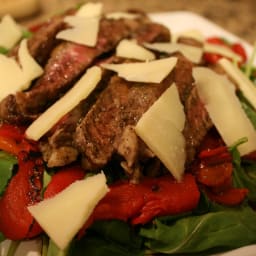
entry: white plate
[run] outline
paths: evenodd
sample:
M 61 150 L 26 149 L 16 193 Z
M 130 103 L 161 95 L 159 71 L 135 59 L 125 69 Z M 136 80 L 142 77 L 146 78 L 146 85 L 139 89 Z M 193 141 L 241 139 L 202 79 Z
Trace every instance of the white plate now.
M 173 33 L 178 33 L 189 29 L 196 29 L 200 31 L 205 37 L 212 36 L 218 36 L 226 38 L 243 44 L 248 55 L 252 52 L 252 46 L 245 41 L 217 25 L 202 17 L 190 12 L 181 11 L 177 12 L 154 13 L 149 16 L 154 20 L 167 26 Z M 40 256 L 40 241 L 36 240 L 37 241 L 27 241 L 22 243 L 15 256 Z M 256 256 L 256 245 L 251 245 L 245 247 L 234 250 L 226 253 L 218 254 L 218 256 Z M 8 240 L 0 244 L 0 256 L 6 256 L 6 252 L 9 245 Z

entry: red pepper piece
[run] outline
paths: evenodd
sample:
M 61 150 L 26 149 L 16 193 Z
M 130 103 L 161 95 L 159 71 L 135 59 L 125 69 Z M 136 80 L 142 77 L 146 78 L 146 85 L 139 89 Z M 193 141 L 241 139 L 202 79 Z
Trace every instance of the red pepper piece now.
M 152 220 L 154 217 L 181 213 L 189 211 L 196 207 L 198 203 L 200 195 L 197 185 L 194 178 L 191 174 L 186 174 L 181 182 L 177 182 L 173 177 L 169 175 L 157 178 L 147 178 L 139 184 L 132 184 L 125 182 L 119 183 L 110 187 L 110 191 L 108 193 L 100 202 L 96 207 L 93 213 L 93 220 L 106 219 L 110 219 L 131 220 L 132 224 L 144 224 Z
M 200 165 L 196 173 L 197 180 L 202 184 L 212 187 L 221 186 L 226 182 L 226 180 L 230 178 L 232 174 L 233 168 L 231 161 L 219 164 L 215 165 Z
M 33 155 L 23 151 L 18 154 L 18 160 L 19 168 L 17 173 L 11 180 L 7 187 L 3 196 L 0 200 L 0 232 L 2 232 L 6 238 L 14 240 L 18 240 L 23 239 L 34 237 L 42 232 L 42 230 L 38 224 L 37 224 L 28 210 L 27 207 L 41 200 L 42 178 L 44 168 L 42 159 Z
M 171 178 L 161 177 L 155 180 L 146 180 L 145 185 L 148 190 L 144 195 L 145 201 L 144 205 L 138 214 L 138 216 L 132 219 L 132 224 L 144 224 L 148 222 L 157 216 L 162 216 L 178 214 L 190 211 L 196 207 L 199 201 L 200 195 L 194 176 L 190 174 L 186 174 L 181 182 L 178 182 Z
M 52 178 L 46 189 L 44 193 L 44 198 L 48 198 L 53 196 L 57 194 L 74 182 L 78 180 L 84 179 L 85 173 L 81 166 L 70 166 L 60 170 L 52 176 Z
M 199 153 L 199 157 L 205 165 L 215 165 L 219 163 L 228 162 L 232 162 L 232 157 L 230 153 L 227 148 L 228 147 L 222 146 L 220 147 L 208 150 L 204 150 Z
M 247 60 L 247 56 L 246 52 L 244 48 L 241 44 L 237 43 L 233 43 L 235 44 L 232 44 L 231 49 L 236 53 L 242 57 L 242 63 L 245 63 Z
M 216 203 L 223 204 L 229 206 L 235 206 L 241 204 L 247 195 L 248 193 L 248 189 L 242 188 L 231 188 L 229 189 L 224 191 L 220 193 L 215 193 L 211 191 L 207 191 L 207 194 L 209 198 L 213 201 L 218 202 Z
M 27 152 L 32 151 L 36 151 L 37 147 L 35 143 L 27 140 L 24 135 L 25 128 L 13 126 L 11 125 L 4 124 L 0 126 L 0 149 L 5 151 L 16 156 L 22 151 L 26 151 Z
M 247 56 L 246 52 L 244 48 L 241 44 L 237 43 L 231 44 L 224 40 L 220 38 L 216 37 L 210 37 L 212 38 L 208 38 L 206 41 L 213 44 L 216 44 L 225 46 L 229 48 L 235 53 L 241 56 L 242 60 L 240 64 L 242 64 L 246 62 L 247 60 Z M 206 62 L 211 64 L 215 64 L 222 56 L 218 54 L 210 53 L 205 52 L 203 57 Z
M 213 64 L 217 63 L 217 62 L 221 57 L 222 59 L 222 56 L 218 54 L 210 53 L 205 52 L 203 56 L 204 60 L 208 63 Z M 227 45 L 225 41 L 222 39 L 218 37 L 211 37 L 206 40 L 209 43 L 220 45 L 226 46 Z

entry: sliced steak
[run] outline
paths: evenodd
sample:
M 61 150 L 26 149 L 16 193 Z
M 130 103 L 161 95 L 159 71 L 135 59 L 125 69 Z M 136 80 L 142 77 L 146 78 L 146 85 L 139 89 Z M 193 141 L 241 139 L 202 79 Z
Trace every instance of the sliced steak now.
M 111 76 L 111 72 L 105 71 L 107 72 L 103 72 L 103 77 L 100 82 L 95 89 L 88 98 L 80 102 L 78 106 L 76 107 L 61 119 L 51 130 L 40 142 L 40 149 L 46 162 L 48 167 L 64 166 L 76 160 L 79 153 L 74 143 L 74 137 L 75 131 L 77 126 L 84 117 L 89 110 L 92 105 L 96 100 L 101 91 L 105 88 Z
M 213 126 L 213 124 L 208 114 L 208 113 L 199 97 L 197 92 L 196 87 L 193 87 L 185 103 L 184 107 L 186 115 L 186 121 L 183 133 L 186 140 L 186 148 L 187 156 L 186 160 L 187 164 L 191 163 L 195 156 L 197 148 L 199 147 L 204 138 L 208 132 Z
M 41 66 L 44 66 L 46 62 L 49 57 L 51 52 L 61 41 L 57 39 L 56 38 L 57 33 L 62 30 L 66 27 L 65 23 L 63 21 L 63 16 L 56 16 L 39 26 L 39 28 L 33 33 L 32 37 L 28 39 L 28 48 L 31 55 Z M 9 54 L 9 56 L 12 56 L 17 58 L 18 52 L 18 47 L 17 45 Z
M 16 106 L 11 108 L 8 104 L 11 101 L 7 98 L 12 96 L 7 96 L 1 103 L 0 108 L 1 118 L 11 122 L 18 120 L 26 121 L 34 118 L 43 111 L 69 89 L 85 70 L 88 67 L 101 55 L 114 49 L 117 44 L 121 39 L 129 36 L 131 32 L 124 21 L 120 21 L 103 19 L 101 22 L 98 40 L 96 47 L 89 47 L 69 42 L 63 42 L 53 51 L 47 64 L 43 75 L 29 91 L 17 93 L 12 101 Z M 8 112 L 12 109 L 16 110 L 13 114 Z M 12 120 L 9 120 L 8 117 L 14 117 Z M 18 115 L 19 117 L 14 116 Z
M 85 168 L 91 170 L 103 167 L 112 157 L 119 147 L 119 153 L 120 151 L 120 143 L 125 141 L 123 134 L 127 127 L 136 125 L 136 124 L 140 118 L 155 101 L 171 84 L 173 80 L 173 74 L 171 73 L 161 84 L 146 84 L 144 83 L 128 82 L 116 76 L 112 77 L 110 82 L 106 89 L 102 92 L 97 101 L 93 106 L 77 129 L 76 136 L 76 142 L 80 150 L 83 154 L 84 159 L 83 164 Z M 130 145 L 128 150 L 138 150 L 137 145 Z M 137 143 L 136 139 L 127 137 L 127 140 Z M 129 166 L 133 164 L 130 161 L 127 156 L 127 161 Z M 130 152 L 131 155 L 137 156 L 137 152 Z M 134 135 L 128 130 L 128 134 Z
M 80 118 L 84 117 L 86 112 L 78 111 L 81 115 L 74 119 L 73 115 L 67 117 L 55 131 L 52 135 L 50 135 L 41 143 L 41 147 L 44 157 L 45 161 L 48 162 L 48 166 L 60 166 L 65 165 L 75 160 L 77 156 L 78 152 L 73 142 L 73 137 L 75 132 L 75 128 L 78 123 Z M 139 30 L 136 26 L 136 23 L 138 27 L 138 21 L 130 21 L 125 23 L 131 30 L 138 31 L 132 35 L 136 38 L 140 38 L 139 41 L 142 42 L 142 39 L 147 40 L 147 42 L 153 42 L 159 40 L 170 41 L 170 36 L 169 31 L 161 25 L 146 22 L 144 25 L 141 21 Z M 95 95 L 99 95 L 100 91 L 107 84 L 109 77 L 110 79 L 109 72 L 103 75 L 103 81 L 101 81 L 100 89 L 89 97 L 89 101 L 92 102 L 96 100 Z M 112 62 L 119 63 L 124 60 L 114 57 L 116 56 L 111 56 L 110 58 L 97 60 L 99 63 L 104 62 Z M 129 150 L 135 152 L 134 158 L 130 160 L 130 163 L 134 163 L 135 159 L 142 158 L 149 149 L 143 151 L 141 150 L 139 151 L 143 153 L 138 154 L 138 150 Z M 120 150 L 121 151 L 120 155 L 125 154 L 124 159 L 129 158 L 130 157 L 126 154 L 128 146 L 132 144 L 126 145 L 124 143 L 120 143 L 120 148 L 116 151 Z M 128 172 L 132 165 L 132 164 L 126 166 L 126 162 L 123 162 L 123 167 Z M 132 140 L 132 138 L 138 139 L 134 132 L 132 127 L 132 129 L 134 136 L 130 136 Z M 141 145 L 143 141 L 138 141 L 139 149 L 143 148 Z M 87 100 L 80 104 L 88 105 Z M 70 123 L 73 123 L 71 130 L 70 128 Z M 141 33 L 143 34 L 143 38 L 141 37 Z M 124 136 L 124 140 L 125 138 L 128 136 Z

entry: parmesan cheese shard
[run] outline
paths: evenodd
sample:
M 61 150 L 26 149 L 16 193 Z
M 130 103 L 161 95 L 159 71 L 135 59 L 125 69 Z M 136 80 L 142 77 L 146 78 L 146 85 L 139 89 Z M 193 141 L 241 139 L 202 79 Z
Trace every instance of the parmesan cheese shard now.
M 25 39 L 21 41 L 20 47 L 18 53 L 19 61 L 26 80 L 27 80 L 27 84 L 24 84 L 23 88 L 20 89 L 24 90 L 26 89 L 30 86 L 30 82 L 36 78 L 42 75 L 44 71 L 43 69 L 35 60 L 30 54 L 28 50 L 27 44 L 27 40 Z
M 145 61 L 149 61 L 155 59 L 155 55 L 150 51 L 139 45 L 135 41 L 124 39 L 118 45 L 116 49 L 116 54 L 119 58 L 120 57 L 135 59 Z
M 90 2 L 81 6 L 78 11 L 77 11 L 75 15 L 78 16 L 84 17 L 88 18 L 99 17 L 102 15 L 103 4 L 98 2 L 99 3 L 94 3 Z
M 160 97 L 143 115 L 135 127 L 135 131 L 137 134 L 155 154 L 178 181 L 180 181 L 184 172 L 184 168 L 186 156 L 185 149 L 185 139 L 182 133 L 185 122 L 185 116 L 182 103 L 181 103 L 176 85 L 172 84 Z
M 28 210 L 37 221 L 43 229 L 60 249 L 64 250 L 69 244 L 79 230 L 80 230 L 92 213 L 95 207 L 101 199 L 105 196 L 109 189 L 106 184 L 106 178 L 103 172 L 102 173 L 74 182 L 65 189 L 56 195 L 48 199 L 46 199 L 34 205 L 28 207 Z
M 17 42 L 21 39 L 22 35 L 22 31 L 21 28 L 10 15 L 5 15 L 2 19 L 0 25 L 0 46 L 5 47 L 3 48 L 9 49 L 13 48 Z
M 135 13 L 123 12 L 114 12 L 106 14 L 106 18 L 109 19 L 117 20 L 122 19 L 134 19 L 138 18 L 139 15 Z
M 248 141 L 238 146 L 238 150 L 242 156 L 256 150 L 256 132 L 252 124 L 244 112 L 238 99 L 235 93 L 235 85 L 229 81 L 226 76 L 217 74 L 209 68 L 201 67 L 195 67 L 193 70 L 193 76 L 194 76 L 199 95 L 214 124 L 227 146 L 230 146 L 235 143 L 240 139 L 246 137 Z
M 192 29 L 190 30 L 185 30 L 179 33 L 173 35 L 172 38 L 171 37 L 173 43 L 177 42 L 177 41 L 180 37 L 184 37 L 191 38 L 199 42 L 203 42 L 202 43 L 205 41 L 205 37 L 204 36 L 199 30 Z
M 100 18 L 98 17 L 89 18 L 80 16 L 68 16 L 64 18 L 64 21 L 69 24 L 72 28 L 60 31 L 56 36 L 56 38 L 65 40 L 92 47 L 96 45 L 97 41 L 100 23 Z
M 158 59 L 160 60 L 155 60 L 148 62 L 125 63 L 123 64 L 103 64 L 101 65 L 103 68 L 117 72 L 119 76 L 123 78 L 128 81 L 140 82 L 151 83 L 159 83 L 172 71 L 175 66 L 177 62 L 177 58 L 175 57 L 168 57 L 170 58 Z
M 171 53 L 180 52 L 188 59 L 192 62 L 197 63 L 199 63 L 201 60 L 203 52 L 203 49 L 199 47 L 192 46 L 180 43 L 155 43 L 151 44 L 145 43 L 144 46 L 149 49 L 161 52 Z
M 77 105 L 78 105 L 80 101 L 86 99 L 93 90 L 97 85 L 101 78 L 102 72 L 99 67 L 95 66 L 89 69 L 82 77 L 66 94 L 51 106 L 43 113 L 29 126 L 25 132 L 26 136 L 30 139 L 37 141 L 49 130 L 66 114 L 70 111 Z
M 226 71 L 228 76 L 233 80 L 239 89 L 243 94 L 250 104 L 256 109 L 256 88 L 254 84 L 252 82 L 238 67 L 233 64 L 228 60 L 224 58 L 223 58 L 218 61 L 218 64 Z
M 43 70 L 31 56 L 27 48 L 27 40 L 25 39 L 21 42 L 18 53 L 20 65 L 16 62 L 14 58 L 11 58 L 4 55 L 0 54 L 0 91 L 1 89 L 0 100 L 1 100 L 10 94 L 13 94 L 20 91 L 27 89 L 30 85 L 32 80 L 40 76 L 43 72 Z
M 219 45 L 208 43 L 204 43 L 204 52 L 218 54 L 222 55 L 221 56 L 229 58 L 235 61 L 236 62 L 240 62 L 242 60 L 241 56 L 237 54 L 227 47 L 223 46 L 224 45 Z

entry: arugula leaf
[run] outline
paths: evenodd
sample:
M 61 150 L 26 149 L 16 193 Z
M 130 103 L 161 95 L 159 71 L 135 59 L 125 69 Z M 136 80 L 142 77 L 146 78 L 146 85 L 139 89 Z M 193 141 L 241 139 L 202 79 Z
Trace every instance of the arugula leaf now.
M 12 176 L 13 171 L 14 167 L 17 163 L 17 159 L 13 156 L 3 151 L 0 151 L 0 196 L 2 195 L 9 180 Z
M 53 240 L 50 239 L 48 248 L 47 252 L 47 256 L 66 256 L 68 255 L 69 247 L 64 250 L 60 250 L 53 241 Z
M 74 242 L 73 246 L 71 246 L 71 251 L 70 256 L 83 256 L 81 255 L 100 256 L 102 255 L 107 256 L 140 256 L 144 255 L 144 251 L 141 249 L 143 244 L 141 239 L 132 228 L 126 223 L 121 221 L 114 220 L 110 221 L 101 221 L 94 223 L 92 227 L 88 230 L 85 236 L 81 239 Z
M 247 196 L 250 201 L 256 202 L 256 164 L 254 163 L 243 163 L 242 164 L 240 155 L 237 149 L 237 147 L 233 147 L 230 151 L 232 155 L 233 163 L 233 185 L 238 188 L 246 188 L 250 191 L 249 192 Z
M 198 216 L 191 216 L 180 219 L 170 225 L 163 224 L 160 220 L 156 220 L 154 226 L 150 228 L 142 228 L 140 232 L 141 235 L 146 238 L 145 245 L 154 252 L 167 253 L 165 254 L 186 253 L 197 253 L 207 251 L 210 249 L 219 248 L 222 250 L 227 250 L 236 248 L 256 242 L 256 213 L 249 207 L 236 208 L 228 208 L 222 211 L 212 212 Z
M 4 235 L 0 232 L 0 242 L 4 241 L 5 239 Z
M 6 55 L 8 53 L 8 49 L 4 48 L 6 47 L 1 47 L 0 45 L 0 54 L 2 54 Z

